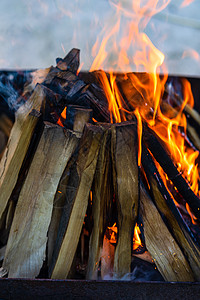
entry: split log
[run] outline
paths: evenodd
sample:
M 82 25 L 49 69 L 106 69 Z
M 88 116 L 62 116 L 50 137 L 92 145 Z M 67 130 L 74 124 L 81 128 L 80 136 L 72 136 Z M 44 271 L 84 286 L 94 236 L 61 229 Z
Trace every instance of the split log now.
M 68 202 L 70 206 L 65 206 L 64 214 L 68 217 L 63 218 L 65 223 L 64 226 L 66 230 L 62 240 L 61 246 L 56 260 L 50 271 L 51 273 L 51 278 L 56 279 L 63 279 L 67 277 L 69 273 L 76 250 L 81 232 L 82 227 L 88 204 L 89 194 L 93 180 L 96 167 L 97 159 L 103 133 L 103 129 L 97 126 L 86 124 L 83 135 L 81 139 L 80 145 L 80 149 L 78 154 L 78 158 L 76 162 L 75 169 L 76 176 L 73 176 L 71 183 L 73 183 L 69 185 L 69 192 L 67 195 L 66 202 Z M 63 226 L 61 223 L 60 227 Z M 63 230 L 61 227 L 61 231 Z
M 90 239 L 89 248 L 89 257 L 87 271 L 87 279 L 98 279 L 98 269 L 101 253 L 103 246 L 103 242 L 105 230 L 108 225 L 108 221 L 112 205 L 113 197 L 111 177 L 110 148 L 110 141 L 111 133 L 109 128 L 104 134 L 102 141 L 96 169 L 92 191 L 92 214 L 94 223 Z
M 181 216 L 171 196 L 167 190 L 154 163 L 150 154 L 148 150 L 143 145 L 142 158 L 142 164 L 149 183 L 151 188 L 152 196 L 158 210 L 167 222 L 167 225 L 189 263 L 195 278 L 198 282 L 200 279 L 200 251 L 199 246 L 196 240 Z
M 40 115 L 39 111 L 40 111 L 42 104 L 44 100 L 44 96 L 42 88 L 38 85 L 29 100 L 22 106 L 18 110 L 16 114 L 16 120 L 12 128 L 8 142 L 2 158 L 0 164 L 0 220 L 2 217 L 3 213 L 5 210 L 9 199 L 17 181 L 18 175 L 31 140 L 32 136 Z
M 4 114 L 1 114 L 0 119 L 0 130 L 2 130 L 8 138 L 10 135 L 10 133 L 13 126 L 13 123 L 9 117 Z
M 114 191 L 116 198 L 118 213 L 118 240 L 115 253 L 114 266 L 114 272 L 119 278 L 130 272 L 131 262 L 131 240 L 133 227 L 138 213 L 138 176 L 137 153 L 137 133 L 135 124 L 132 124 L 120 123 L 120 126 L 116 125 L 112 127 L 112 147 L 113 165 Z
M 58 248 L 59 241 L 55 242 L 57 241 L 58 231 L 61 239 L 61 232 L 59 232 L 59 227 L 61 219 L 62 214 L 65 206 L 71 207 L 68 202 L 66 205 L 66 196 L 68 189 L 68 183 L 71 185 L 69 182 L 70 176 L 72 176 L 71 171 L 74 164 L 77 158 L 77 151 L 75 151 L 68 164 L 63 174 L 58 187 L 54 201 L 54 203 L 51 221 L 49 228 L 48 235 L 48 264 L 50 267 L 53 263 L 53 254 L 54 248 Z M 92 111 L 74 106 L 72 107 L 68 106 L 67 109 L 68 112 L 66 118 L 72 120 L 68 128 L 73 130 L 77 137 L 76 148 L 78 147 L 83 130 L 86 123 L 91 120 L 90 116 L 92 113 Z M 62 229 L 66 228 L 62 223 Z M 76 179 L 76 174 L 74 176 Z
M 145 131 L 144 129 L 143 139 L 144 143 L 146 146 L 151 152 L 164 171 L 182 196 L 188 204 L 196 217 L 200 219 L 200 200 L 194 193 L 187 182 L 182 176 L 175 166 L 170 157 L 164 148 L 161 144 L 161 140 L 159 143 L 158 137 L 156 137 L 154 132 L 149 128 L 146 126 L 144 126 Z
M 60 127 L 49 123 L 45 123 L 45 127 L 27 176 L 21 191 L 16 208 L 15 213 L 8 240 L 5 257 L 3 265 L 8 271 L 8 277 L 34 278 L 38 275 L 44 261 L 47 239 L 47 233 L 51 218 L 54 197 L 58 186 L 59 181 L 65 167 L 73 152 L 76 145 L 76 136 Z
M 193 273 L 190 267 L 181 250 L 175 240 L 172 236 L 148 194 L 147 193 L 143 185 L 140 185 L 140 211 L 142 216 L 143 222 L 144 228 L 143 226 L 145 240 L 145 244 L 153 259 L 159 271 L 163 277 L 167 281 L 194 281 Z
M 62 70 L 69 70 L 75 73 L 76 73 L 79 67 L 80 61 L 80 50 L 75 48 L 74 48 L 63 58 L 65 59 L 58 58 L 56 59 L 57 65 L 58 68 Z
M 64 123 L 65 127 L 70 129 L 74 131 L 82 133 L 85 125 L 87 123 L 91 123 L 92 119 L 92 109 L 86 109 L 83 107 L 73 105 L 69 105 L 67 106 L 66 115 L 66 119 Z

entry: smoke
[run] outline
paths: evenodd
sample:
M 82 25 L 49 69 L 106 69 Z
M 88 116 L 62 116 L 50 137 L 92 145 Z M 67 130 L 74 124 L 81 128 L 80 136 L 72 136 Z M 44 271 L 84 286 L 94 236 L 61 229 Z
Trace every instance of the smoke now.
M 17 111 L 21 105 L 23 105 L 25 101 L 24 100 L 20 95 L 18 91 L 18 90 L 15 89 L 13 83 L 14 79 L 14 75 L 11 74 L 7 76 L 5 74 L 1 74 L 3 75 L 0 75 L 0 98 L 1 96 L 0 103 L 1 107 L 3 104 L 3 100 L 6 102 L 9 108 L 9 110 L 13 112 L 13 113 Z

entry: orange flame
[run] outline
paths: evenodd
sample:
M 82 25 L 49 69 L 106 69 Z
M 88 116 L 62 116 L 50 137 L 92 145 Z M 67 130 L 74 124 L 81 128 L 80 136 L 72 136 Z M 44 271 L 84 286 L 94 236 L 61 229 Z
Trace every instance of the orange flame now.
M 137 249 L 138 247 L 142 245 L 142 243 L 140 237 L 141 232 L 139 226 L 138 228 L 137 222 L 134 229 L 133 244 L 133 251 Z
M 108 101 L 110 114 L 110 120 L 112 123 L 125 121 L 127 117 L 135 113 L 138 120 L 145 120 L 148 124 L 163 141 L 166 145 L 178 169 L 188 181 L 195 194 L 199 195 L 198 183 L 199 183 L 198 165 L 196 163 L 199 152 L 189 148 L 185 140 L 187 128 L 187 121 L 183 111 L 186 104 L 193 107 L 194 101 L 189 81 L 183 80 L 183 100 L 179 107 L 175 109 L 170 106 L 167 113 L 164 113 L 162 109 L 163 104 L 162 100 L 168 75 L 164 63 L 164 54 L 155 47 L 149 38 L 144 32 L 146 26 L 153 15 L 159 12 L 169 4 L 170 0 L 147 0 L 145 1 L 132 1 L 131 7 L 126 3 L 122 1 L 110 3 L 116 8 L 116 16 L 111 19 L 112 24 L 109 24 L 104 28 L 101 36 L 99 36 L 92 50 L 92 55 L 96 56 L 91 67 L 91 71 L 97 69 L 109 69 L 109 75 L 103 71 L 98 73 L 98 77 L 101 83 Z M 116 75 L 114 75 L 114 71 L 118 71 L 125 72 L 123 81 L 125 88 L 122 94 L 129 97 L 123 97 L 118 88 Z M 131 72 L 133 68 L 138 72 L 145 71 L 144 76 L 139 76 Z M 138 121 L 138 136 L 140 136 L 142 131 L 142 122 Z M 141 146 L 139 141 L 138 162 L 140 166 Z M 188 4 L 192 1 L 184 1 L 182 5 Z M 121 33 L 123 33 L 123 37 L 120 39 Z M 161 76 L 161 73 L 166 74 Z
M 184 0 L 181 5 L 180 7 L 182 8 L 187 6 L 191 4 L 191 3 L 195 1 L 193 0 Z
M 62 116 L 58 119 L 57 124 L 63 127 L 64 127 L 63 124 L 63 122 L 61 121 L 66 120 L 66 115 L 67 107 L 65 107 L 62 112 L 61 115 Z
M 109 227 L 107 227 L 111 232 L 110 239 L 110 243 L 114 243 L 113 244 L 117 242 L 116 236 L 118 231 L 118 229 L 116 225 L 116 223 L 114 223 L 113 226 Z

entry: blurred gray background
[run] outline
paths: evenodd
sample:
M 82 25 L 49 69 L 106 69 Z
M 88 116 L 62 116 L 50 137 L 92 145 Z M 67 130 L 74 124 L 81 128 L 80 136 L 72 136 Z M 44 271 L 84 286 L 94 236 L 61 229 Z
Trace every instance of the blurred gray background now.
M 114 10 L 110 5 L 108 0 L 77 0 L 71 1 L 65 0 L 0 0 L 0 69 L 21 69 L 44 68 L 55 64 L 55 58 L 64 56 L 71 48 L 76 47 L 81 48 L 81 62 L 84 62 L 83 69 L 88 71 L 93 60 L 91 53 L 91 49 L 104 25 L 111 21 L 114 17 Z M 156 47 L 165 54 L 165 62 L 170 74 L 179 74 L 195 76 L 200 76 L 200 0 L 194 0 L 189 6 L 181 7 L 182 0 L 171 0 L 170 4 L 161 12 L 154 16 L 149 23 L 145 31 Z M 132 0 L 123 0 L 124 6 L 128 8 Z M 134 65 L 131 70 L 134 71 Z

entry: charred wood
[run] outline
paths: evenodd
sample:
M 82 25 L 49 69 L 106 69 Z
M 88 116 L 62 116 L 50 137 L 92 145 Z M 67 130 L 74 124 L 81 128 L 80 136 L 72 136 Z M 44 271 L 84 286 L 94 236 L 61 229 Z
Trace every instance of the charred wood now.
M 194 275 L 196 280 L 200 280 L 200 253 L 199 246 L 197 241 L 188 227 L 181 216 L 171 196 L 165 186 L 149 152 L 145 147 L 143 147 L 142 156 L 142 164 L 147 177 L 150 188 L 154 202 L 160 213 L 177 242 L 189 263 Z
M 200 218 L 200 200 L 194 193 L 191 189 L 188 183 L 179 172 L 176 167 L 172 161 L 172 160 L 158 139 L 153 131 L 145 126 L 144 134 L 143 135 L 143 139 L 144 143 L 146 146 L 152 153 L 155 158 L 174 185 L 178 190 L 190 207 L 197 218 Z

